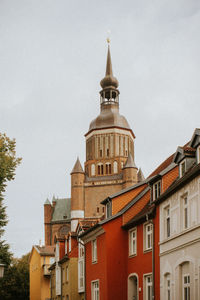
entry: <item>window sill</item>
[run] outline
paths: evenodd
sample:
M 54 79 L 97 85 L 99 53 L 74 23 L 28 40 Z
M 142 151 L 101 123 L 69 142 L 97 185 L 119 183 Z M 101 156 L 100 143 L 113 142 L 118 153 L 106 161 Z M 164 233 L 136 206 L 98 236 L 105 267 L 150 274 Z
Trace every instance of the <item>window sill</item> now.
M 148 248 L 150 249 L 144 249 L 143 252 L 146 253 L 152 252 L 152 248 Z
M 132 258 L 137 256 L 137 253 L 133 254 L 129 254 L 129 258 Z

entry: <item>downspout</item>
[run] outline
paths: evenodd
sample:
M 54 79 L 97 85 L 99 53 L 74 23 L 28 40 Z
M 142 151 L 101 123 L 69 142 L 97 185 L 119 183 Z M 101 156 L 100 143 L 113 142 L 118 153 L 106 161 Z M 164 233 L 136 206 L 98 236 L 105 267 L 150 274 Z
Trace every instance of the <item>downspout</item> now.
M 155 259 L 154 255 L 155 256 L 154 235 L 154 224 L 153 220 L 154 219 L 150 220 L 151 225 L 152 223 L 152 300 L 156 299 L 155 298 Z M 149 219 L 149 217 L 147 213 L 146 215 L 146 221 L 148 221 Z

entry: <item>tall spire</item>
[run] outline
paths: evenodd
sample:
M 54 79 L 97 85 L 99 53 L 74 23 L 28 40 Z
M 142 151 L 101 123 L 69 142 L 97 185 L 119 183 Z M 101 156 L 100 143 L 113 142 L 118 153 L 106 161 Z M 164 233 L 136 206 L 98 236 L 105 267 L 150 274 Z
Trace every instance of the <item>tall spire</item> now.
M 112 67 L 111 57 L 110 50 L 110 46 L 108 42 L 108 46 L 107 59 L 106 71 L 105 76 L 110 76 L 108 75 L 113 76 Z
M 106 70 L 105 76 L 101 81 L 100 83 L 102 88 L 105 89 L 111 88 L 113 89 L 117 89 L 118 85 L 119 85 L 118 81 L 113 75 L 112 66 L 110 50 L 110 41 L 111 40 L 107 39 L 108 45 L 107 57 Z

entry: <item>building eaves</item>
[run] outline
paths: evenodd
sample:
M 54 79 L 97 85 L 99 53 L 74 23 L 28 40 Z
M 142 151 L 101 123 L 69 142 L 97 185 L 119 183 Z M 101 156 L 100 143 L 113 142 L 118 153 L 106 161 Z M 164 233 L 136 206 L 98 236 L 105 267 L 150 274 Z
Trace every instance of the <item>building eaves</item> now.
M 172 162 L 164 169 L 163 168 L 161 172 L 160 170 L 160 173 L 152 175 L 152 176 L 130 187 L 124 189 L 114 194 L 113 194 L 102 201 L 101 200 L 101 204 L 105 204 L 104 205 L 109 201 L 116 197 L 121 195 L 145 184 L 151 183 L 151 182 L 160 176 L 162 176 L 164 175 L 177 166 L 176 164 Z
M 200 164 L 194 166 L 182 177 L 174 180 L 174 181 L 168 189 L 154 202 L 157 204 L 159 204 L 160 203 L 172 194 L 180 189 L 186 184 L 196 177 L 196 176 L 200 174 Z
M 132 219 L 122 226 L 123 229 L 129 229 L 146 221 L 154 217 L 155 215 L 155 204 L 152 205 L 151 206 L 150 203 L 146 204 L 144 208 L 135 216 Z

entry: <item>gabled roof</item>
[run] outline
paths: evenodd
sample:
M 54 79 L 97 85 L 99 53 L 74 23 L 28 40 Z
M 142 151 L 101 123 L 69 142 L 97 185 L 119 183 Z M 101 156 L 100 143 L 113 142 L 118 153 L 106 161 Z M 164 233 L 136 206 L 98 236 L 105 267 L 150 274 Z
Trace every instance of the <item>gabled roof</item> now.
M 196 148 L 200 143 L 200 129 L 198 128 L 196 128 L 194 132 L 190 142 L 189 145 L 191 147 L 192 147 Z
M 181 147 L 179 146 L 176 151 L 174 155 L 173 160 L 176 164 L 178 164 L 186 157 L 195 157 L 195 152 L 197 151 L 193 148 L 187 145 L 189 144 L 188 142 L 185 146 Z

